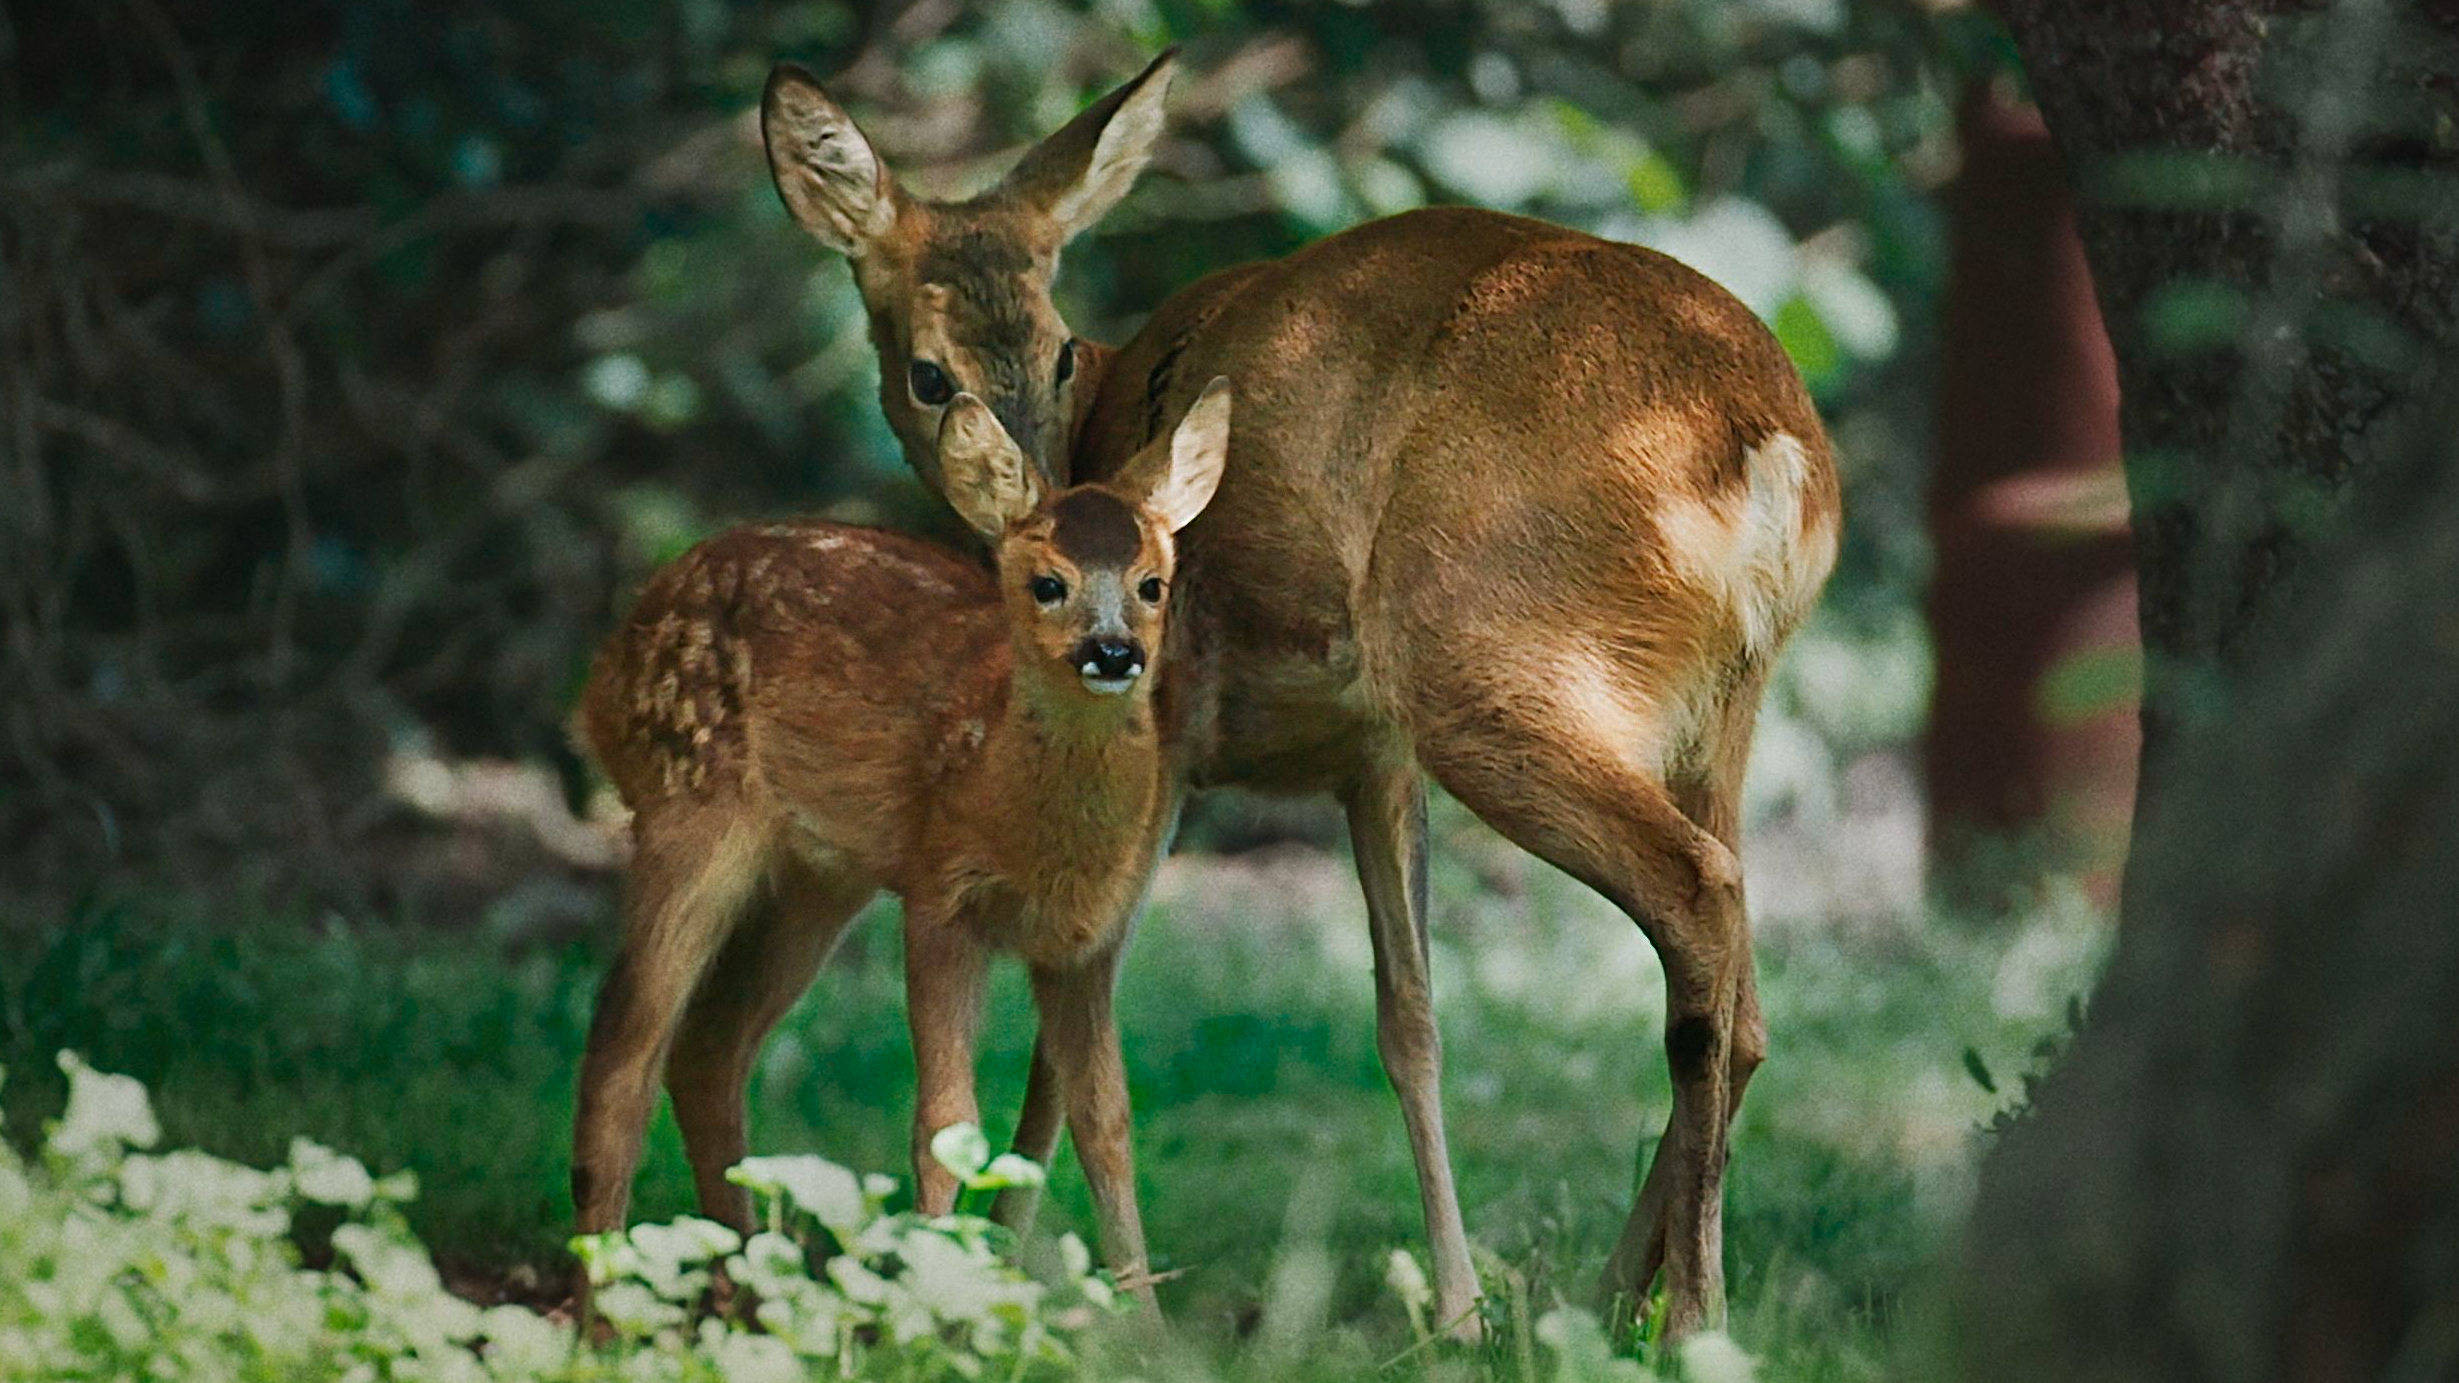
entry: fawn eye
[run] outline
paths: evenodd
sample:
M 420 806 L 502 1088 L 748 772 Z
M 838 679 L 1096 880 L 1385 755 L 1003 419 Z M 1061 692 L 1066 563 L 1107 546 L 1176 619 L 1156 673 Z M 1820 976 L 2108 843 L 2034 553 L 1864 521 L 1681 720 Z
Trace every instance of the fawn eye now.
M 1056 366 L 1056 381 L 1065 384 L 1072 376 L 1075 369 L 1075 344 L 1072 339 L 1063 344 L 1059 353 Z
M 1158 604 L 1163 594 L 1163 584 L 1159 576 L 1148 576 L 1139 584 L 1138 591 L 1141 598 L 1149 604 Z
M 916 359 L 909 366 L 909 385 L 914 396 L 925 405 L 938 406 L 947 403 L 956 393 L 952 383 L 942 368 L 933 362 Z
M 1027 587 L 1035 602 L 1046 606 L 1056 604 L 1065 598 L 1067 591 L 1065 583 L 1056 577 L 1046 574 L 1033 577 Z

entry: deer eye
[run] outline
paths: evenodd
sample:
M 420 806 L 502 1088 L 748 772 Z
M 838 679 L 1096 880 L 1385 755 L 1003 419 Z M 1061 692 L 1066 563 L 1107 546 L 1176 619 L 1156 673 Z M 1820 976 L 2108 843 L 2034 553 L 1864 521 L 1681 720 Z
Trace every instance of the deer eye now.
M 914 396 L 926 406 L 938 406 L 947 403 L 955 393 L 954 386 L 942 368 L 931 361 L 917 359 L 911 362 L 909 369 L 909 385 Z
M 1141 598 L 1149 604 L 1158 604 L 1163 594 L 1163 584 L 1159 576 L 1148 576 L 1139 584 L 1138 591 Z
M 1065 598 L 1067 591 L 1065 583 L 1055 576 L 1045 574 L 1033 577 L 1028 585 L 1028 591 L 1036 602 L 1045 606 L 1056 604 Z
M 1075 345 L 1072 339 L 1063 344 L 1059 353 L 1056 366 L 1056 381 L 1065 384 L 1072 376 L 1075 369 Z

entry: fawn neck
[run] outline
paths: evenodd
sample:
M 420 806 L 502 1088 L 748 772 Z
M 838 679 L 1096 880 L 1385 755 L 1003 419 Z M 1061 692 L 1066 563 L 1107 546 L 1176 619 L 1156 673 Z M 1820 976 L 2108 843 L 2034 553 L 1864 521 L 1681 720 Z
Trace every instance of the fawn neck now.
M 1073 669 L 1057 666 L 1028 647 L 1015 649 L 1005 705 L 985 753 L 1015 809 L 1054 823 L 1107 814 L 1148 787 L 1161 753 L 1150 671 L 1124 694 L 1099 696 L 1085 690 Z

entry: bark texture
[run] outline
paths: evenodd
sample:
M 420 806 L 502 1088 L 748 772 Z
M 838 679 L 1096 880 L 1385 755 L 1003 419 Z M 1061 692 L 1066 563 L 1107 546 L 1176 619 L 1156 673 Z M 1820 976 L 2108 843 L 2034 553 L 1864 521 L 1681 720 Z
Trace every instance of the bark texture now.
M 1967 1378 L 2047 1383 L 2436 1380 L 2459 1377 L 2459 880 L 2459 534 L 2459 409 L 2444 410 L 2397 502 L 2367 509 L 2377 520 L 2310 555 L 2316 573 L 2296 615 L 2318 634 L 2272 650 L 2224 727 L 2183 740 L 2170 760 L 2171 787 L 2140 823 L 2133 889 L 2146 908 L 2129 916 L 2085 1034 L 1987 1164 L 1964 1276 Z
M 2459 248 L 2446 177 L 2459 163 L 2450 125 L 2459 110 L 2459 5 L 2413 6 L 2390 0 L 2006 0 L 2004 11 L 2053 136 L 2080 186 L 2078 220 L 2119 367 L 2145 642 L 2153 658 L 2146 702 L 2150 756 L 2242 664 L 2241 641 L 2270 618 L 2278 585 L 2296 571 L 2351 490 L 2364 487 L 2384 437 L 2424 367 L 2459 339 Z
M 2459 555 L 2459 369 L 2451 364 L 2459 291 L 2451 174 L 2459 146 L 2459 14 L 2400 5 L 2014 0 L 2005 7 L 2050 126 L 2081 186 L 2079 221 L 2119 363 L 2147 654 L 2145 764 L 2119 942 L 2084 1035 L 1986 1168 L 1962 1285 L 1966 1376 L 2010 1380 L 2420 1380 L 2459 1377 Z

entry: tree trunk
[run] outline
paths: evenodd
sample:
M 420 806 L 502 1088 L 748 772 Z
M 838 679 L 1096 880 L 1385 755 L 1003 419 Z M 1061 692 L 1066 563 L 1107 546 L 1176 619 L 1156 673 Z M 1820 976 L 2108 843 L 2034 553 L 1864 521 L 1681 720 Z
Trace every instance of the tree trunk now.
M 2079 222 L 2118 360 L 2146 651 L 2145 758 L 2119 944 L 2084 1034 L 1988 1164 L 1962 1277 L 1967 1374 L 2008 1380 L 2373 1380 L 2459 1377 L 2459 725 L 2459 369 L 2451 365 L 2459 305 L 2459 15 L 2357 0 L 2337 4 L 2010 0 L 2004 7 L 2050 126 L 2080 186 Z

